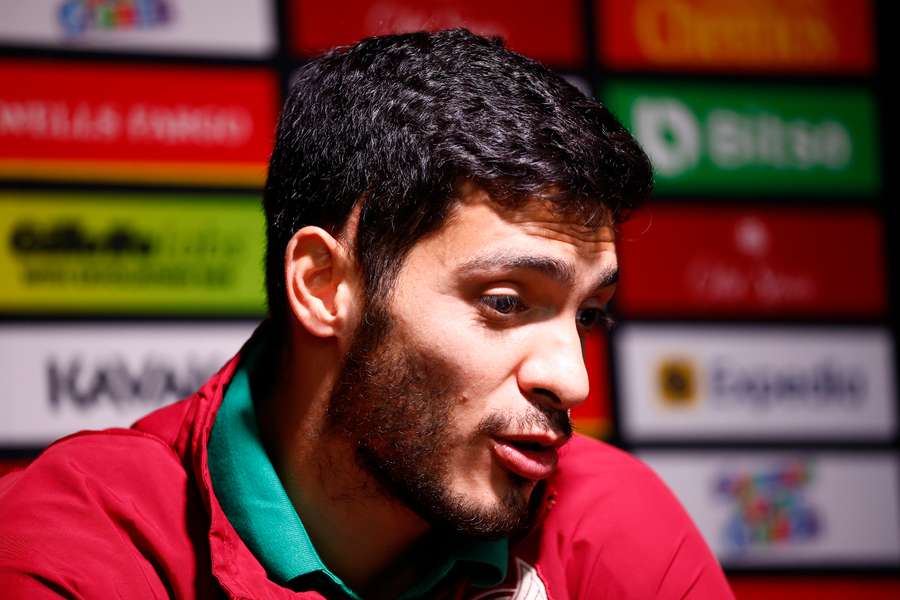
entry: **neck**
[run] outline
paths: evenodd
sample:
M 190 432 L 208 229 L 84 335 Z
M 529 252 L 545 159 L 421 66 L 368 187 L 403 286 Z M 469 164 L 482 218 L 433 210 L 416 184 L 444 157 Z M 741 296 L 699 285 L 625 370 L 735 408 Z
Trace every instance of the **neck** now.
M 276 366 L 277 377 L 269 377 L 268 389 L 260 396 L 267 399 L 256 406 L 260 433 L 278 474 L 319 556 L 331 571 L 355 591 L 371 596 L 396 596 L 414 583 L 415 577 L 424 567 L 420 558 L 432 554 L 414 551 L 423 543 L 427 543 L 428 525 L 412 511 L 386 495 L 358 464 L 352 444 L 326 433 L 326 408 L 339 371 L 339 350 L 326 340 L 310 337 L 292 344 L 267 363 Z M 258 386 L 266 386 L 266 381 L 258 381 Z

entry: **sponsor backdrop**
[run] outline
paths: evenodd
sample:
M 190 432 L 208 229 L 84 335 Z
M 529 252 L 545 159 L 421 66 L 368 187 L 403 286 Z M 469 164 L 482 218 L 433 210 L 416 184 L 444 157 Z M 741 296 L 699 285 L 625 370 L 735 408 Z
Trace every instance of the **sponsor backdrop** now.
M 0 472 L 21 468 L 51 440 L 77 429 L 127 425 L 146 411 L 185 396 L 237 349 L 265 313 L 262 268 L 264 232 L 259 200 L 279 106 L 293 74 L 311 54 L 372 34 L 461 26 L 506 39 L 509 46 L 548 64 L 584 92 L 605 101 L 642 142 L 656 167 L 656 197 L 620 228 L 620 291 L 611 309 L 621 325 L 585 342 L 591 397 L 573 413 L 577 429 L 638 452 L 678 494 L 727 569 L 740 598 L 900 597 L 896 320 L 896 265 L 887 259 L 896 244 L 886 232 L 897 223 L 891 146 L 880 132 L 890 130 L 883 4 L 868 0 L 565 0 L 561 1 L 347 0 L 339 4 L 300 0 L 0 0 L 0 372 L 7 386 L 0 408 Z

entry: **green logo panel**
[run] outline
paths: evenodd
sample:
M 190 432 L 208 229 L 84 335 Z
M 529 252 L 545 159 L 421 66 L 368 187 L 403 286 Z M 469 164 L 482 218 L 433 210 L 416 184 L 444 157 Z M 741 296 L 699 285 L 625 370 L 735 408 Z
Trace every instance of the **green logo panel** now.
M 742 195 L 764 193 L 789 194 L 876 194 L 880 187 L 875 108 L 872 98 L 864 90 L 815 87 L 785 86 L 673 84 L 619 81 L 610 83 L 603 94 L 607 105 L 638 139 L 654 164 L 657 193 L 708 192 Z
M 259 199 L 253 196 L 180 196 L 3 192 L 0 196 L 0 234 L 3 244 L 0 254 L 0 280 L 4 289 L 0 299 L 0 311 L 8 314 L 23 313 L 177 315 L 262 315 L 265 311 L 263 276 L 264 222 Z

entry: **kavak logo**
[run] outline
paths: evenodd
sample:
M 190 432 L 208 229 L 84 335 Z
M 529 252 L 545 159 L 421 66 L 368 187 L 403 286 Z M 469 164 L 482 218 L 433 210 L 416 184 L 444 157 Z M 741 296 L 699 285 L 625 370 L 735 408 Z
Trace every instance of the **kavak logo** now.
M 59 24 L 68 36 L 78 36 L 89 30 L 102 30 L 117 31 L 135 29 L 144 29 L 163 26 L 172 20 L 172 8 L 165 0 L 66 0 L 61 5 L 58 11 Z
M 682 358 L 670 358 L 662 360 L 657 370 L 657 377 L 660 398 L 667 407 L 679 409 L 692 407 L 699 400 L 698 387 L 695 364 L 690 360 Z
M 83 321 L 8 323 L 0 326 L 0 379 L 8 383 L 4 388 L 4 418 L 0 420 L 0 448 L 40 448 L 52 440 L 79 430 L 128 426 L 154 409 L 191 395 L 244 343 L 257 322 L 236 320 L 205 322 L 154 320 L 150 322 L 95 322 L 88 324 Z
M 120 356 L 112 356 L 96 361 L 89 361 L 80 356 L 64 357 L 50 357 L 45 366 L 47 380 L 48 402 L 51 409 L 58 410 L 64 403 L 81 410 L 92 410 L 100 402 L 122 409 L 134 405 L 142 405 L 149 409 L 187 396 L 200 387 L 205 381 L 221 364 L 223 357 L 218 355 L 203 359 L 190 358 L 184 363 L 177 363 L 162 356 L 147 355 L 138 368 L 133 368 Z
M 815 540 L 821 533 L 824 524 L 819 512 L 807 498 L 805 492 L 814 476 L 814 469 L 812 463 L 799 461 L 775 466 L 769 469 L 756 472 L 743 471 L 719 475 L 715 481 L 715 495 L 732 504 L 732 511 L 722 532 L 727 548 L 732 552 L 741 553 L 753 548 L 801 544 Z

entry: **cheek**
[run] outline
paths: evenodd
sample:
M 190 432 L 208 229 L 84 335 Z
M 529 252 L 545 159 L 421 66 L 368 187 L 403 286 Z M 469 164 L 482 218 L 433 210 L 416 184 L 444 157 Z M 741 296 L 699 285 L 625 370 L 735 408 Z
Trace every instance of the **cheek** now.
M 404 336 L 412 347 L 420 348 L 422 354 L 442 364 L 446 372 L 454 379 L 458 400 L 456 410 L 457 422 L 464 428 L 475 427 L 485 414 L 500 407 L 495 406 L 500 398 L 509 397 L 517 390 L 515 370 L 522 341 L 502 332 L 487 328 L 480 319 L 474 308 L 458 298 L 439 295 L 426 296 L 423 290 L 419 301 L 397 308 L 395 319 L 399 322 Z

